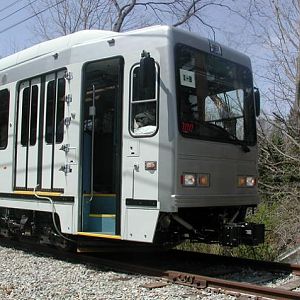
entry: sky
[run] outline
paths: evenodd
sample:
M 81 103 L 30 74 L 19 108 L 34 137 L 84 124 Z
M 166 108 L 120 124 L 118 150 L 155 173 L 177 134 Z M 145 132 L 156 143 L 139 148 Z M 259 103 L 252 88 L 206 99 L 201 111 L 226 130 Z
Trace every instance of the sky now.
M 37 41 L 32 30 L 32 26 L 36 20 L 33 16 L 33 13 L 28 5 L 28 0 L 0 0 L 0 34 L 1 38 L 0 49 L 0 57 L 4 57 L 12 53 L 19 51 L 32 45 Z M 223 30 L 216 30 L 216 40 L 227 44 L 236 28 L 243 28 L 242 19 L 235 16 L 233 19 L 231 14 L 224 9 L 220 10 L 214 7 L 211 11 L 206 12 L 212 16 L 208 21 L 218 28 Z M 211 30 L 204 26 L 200 28 L 196 28 L 193 30 L 197 32 L 208 37 L 213 37 Z M 38 0 L 31 0 L 32 5 L 38 5 Z M 235 41 L 233 46 L 235 47 L 239 44 L 238 40 Z M 243 0 L 239 0 L 235 2 L 243 3 Z M 235 39 L 238 39 L 238 35 L 236 31 Z M 25 21 L 28 17 L 29 20 Z M 237 6 L 242 4 L 236 4 Z
M 29 4 L 27 0 L 0 0 L 0 36 L 1 40 L 0 47 L 0 56 L 3 57 L 23 49 L 33 44 L 34 37 L 30 29 L 32 26 L 34 18 L 30 19 L 24 23 L 22 21 L 32 16 L 32 12 L 30 12 L 30 8 L 25 6 Z M 18 22 L 22 22 L 19 25 L 15 26 Z M 12 28 L 8 28 L 12 26 Z
M 1 38 L 0 49 L 0 56 L 3 57 L 28 47 L 37 42 L 36 38 L 32 29 L 32 25 L 36 22 L 36 18 L 34 17 L 27 0 L 0 0 L 0 34 Z M 205 10 L 204 13 L 210 17 L 204 18 L 204 21 L 216 27 L 216 40 L 234 48 L 240 48 L 243 52 L 243 46 L 244 42 L 243 38 L 243 34 L 245 27 L 245 21 L 236 14 L 234 14 L 223 8 L 213 7 Z M 192 29 L 196 32 L 203 36 L 213 38 L 212 31 L 207 27 L 202 25 Z M 233 9 L 241 8 L 246 3 L 242 0 L 235 0 L 234 2 Z M 38 4 L 39 0 L 30 0 L 38 12 Z
M 263 67 L 261 64 L 261 58 L 267 55 L 265 49 L 251 41 L 249 26 L 247 28 L 247 22 L 242 17 L 223 8 L 213 7 L 209 7 L 204 13 L 207 17 L 203 19 L 216 28 L 216 41 L 249 55 L 251 59 L 254 72 L 254 82 L 256 86 L 264 88 L 264 84 L 259 76 Z M 36 21 L 32 11 L 28 5 L 28 0 L 0 0 L 0 35 L 1 39 L 0 48 L 0 57 L 4 57 L 13 53 L 19 51 L 37 43 L 37 38 L 34 33 L 33 29 L 33 25 Z M 208 27 L 201 25 L 192 26 L 193 31 L 205 37 L 213 38 L 212 32 Z M 246 8 L 249 2 L 242 0 L 233 0 L 231 7 L 235 10 Z M 30 0 L 37 11 L 40 11 L 38 5 L 39 0 Z

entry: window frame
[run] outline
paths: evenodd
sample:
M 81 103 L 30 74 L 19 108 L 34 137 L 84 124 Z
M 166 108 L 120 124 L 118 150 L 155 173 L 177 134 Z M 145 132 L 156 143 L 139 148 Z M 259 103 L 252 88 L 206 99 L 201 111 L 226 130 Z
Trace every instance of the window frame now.
M 8 144 L 8 136 L 9 122 L 9 118 L 10 102 L 10 90 L 7 88 L 5 89 L 0 90 L 0 100 L 1 98 L 1 93 L 5 92 L 3 91 L 7 92 L 7 98 L 5 99 L 7 102 L 6 104 L 8 113 L 7 114 L 6 129 L 5 136 L 6 134 L 5 142 L 2 146 L 0 143 L 0 150 L 5 150 L 7 148 Z M 5 122 L 3 122 L 3 126 L 4 124 L 5 126 Z M 2 125 L 2 124 L 1 124 L 0 129 Z
M 231 144 L 237 144 L 244 143 L 248 146 L 255 146 L 257 143 L 257 133 L 253 93 L 254 89 L 253 84 L 253 71 L 247 66 L 239 63 L 231 59 L 226 58 L 222 56 L 212 54 L 202 49 L 196 48 L 185 43 L 177 43 L 174 48 L 174 56 L 175 76 L 176 96 L 177 118 L 177 125 L 178 131 L 181 136 L 185 138 L 190 138 L 196 140 L 212 141 L 213 142 Z M 178 48 L 183 47 L 190 49 L 189 50 L 207 55 L 217 56 L 217 57 L 234 64 L 239 67 L 246 69 L 251 73 L 252 79 L 252 97 L 249 96 L 249 100 L 253 101 L 247 105 L 245 105 L 245 98 L 244 101 L 244 115 L 244 140 L 235 141 L 235 140 L 222 139 L 218 139 L 208 136 L 202 135 L 194 136 L 184 133 L 181 128 L 180 109 L 179 96 L 180 98 L 180 79 L 178 59 Z M 248 130 L 253 130 L 252 133 Z M 246 134 L 249 136 L 246 139 Z M 253 138 L 251 141 L 251 134 Z M 250 114 L 251 110 L 253 114 Z M 252 120 L 248 120 L 249 117 Z M 246 126 L 246 121 L 248 123 Z
M 28 83 L 28 86 L 24 87 L 22 94 L 22 107 L 20 107 L 21 119 L 21 138 L 20 142 L 22 147 L 31 147 L 36 145 L 38 137 L 38 128 L 39 124 L 37 123 L 39 112 L 39 106 L 41 95 L 41 85 L 31 82 L 36 79 L 40 79 L 40 77 L 35 77 L 21 82 L 20 83 L 18 93 L 20 97 L 20 86 L 24 83 Z M 24 106 L 24 100 L 25 90 L 28 95 L 28 102 L 27 115 L 25 116 L 23 112 Z M 23 128 L 24 117 L 27 117 L 27 128 Z M 32 106 L 34 99 L 36 106 L 35 114 L 33 117 L 33 106 Z M 26 134 L 26 139 L 23 140 L 23 134 Z M 34 127 L 31 125 L 35 125 L 35 132 L 32 131 Z M 34 93 L 34 88 L 36 88 L 36 93 Z M 36 96 L 36 99 L 33 98 L 33 95 Z
M 30 105 L 30 127 L 29 125 L 30 130 L 28 136 L 29 146 L 33 146 L 36 145 L 38 134 L 38 122 L 37 122 L 39 114 L 39 100 L 41 95 L 40 94 L 41 91 L 39 86 L 37 84 L 33 84 L 32 86 L 31 84 L 30 97 L 31 100 Z M 36 100 L 35 107 L 35 112 L 33 109 L 33 101 L 34 101 Z M 33 128 L 35 128 L 34 132 L 33 133 Z M 36 98 L 35 100 L 34 96 L 36 96 Z M 34 117 L 33 114 L 33 113 L 35 113 Z M 35 92 L 34 90 L 35 88 Z M 34 124 L 33 122 L 34 120 Z
M 42 75 L 46 77 L 47 75 L 54 74 L 54 79 L 45 82 L 45 87 L 44 85 L 45 93 L 45 126 L 43 132 L 43 138 L 46 145 L 55 145 L 62 144 L 64 140 L 65 135 L 63 129 L 62 138 L 58 140 L 58 135 L 57 130 L 59 126 L 57 116 L 59 105 L 58 101 L 59 93 L 59 82 L 62 78 L 64 81 L 64 98 L 67 93 L 67 86 L 65 76 L 61 77 L 57 75 L 63 71 L 68 72 L 65 68 L 48 73 Z M 51 109 L 52 110 L 52 114 L 50 122 L 52 130 L 51 131 L 51 138 L 50 142 L 47 138 L 47 120 L 50 120 L 46 117 L 48 116 L 47 112 L 48 106 L 48 85 L 53 82 L 54 84 L 53 88 L 54 90 L 54 96 Z M 64 100 L 63 111 L 63 124 L 66 116 L 66 103 Z
M 29 146 L 30 126 L 30 120 L 31 94 L 31 85 L 29 81 L 29 85 L 24 88 L 22 92 L 22 106 L 20 107 L 21 113 L 21 146 L 25 147 Z M 27 107 L 25 112 L 25 109 L 26 105 Z M 23 100 L 26 99 L 26 102 Z
M 44 141 L 47 145 L 52 145 L 54 140 L 54 136 L 55 118 L 55 108 L 56 88 L 56 78 L 54 79 L 49 81 L 45 83 L 45 113 L 45 126 L 43 131 L 43 135 Z M 50 93 L 49 92 L 49 88 L 50 84 L 54 84 L 51 88 L 53 91 L 53 96 L 51 106 L 48 106 L 49 102 L 50 102 L 48 97 Z M 47 125 L 51 125 L 52 126 L 48 126 L 51 127 L 50 138 L 48 139 Z M 48 112 L 48 107 L 50 108 Z M 48 120 L 50 123 L 48 124 Z M 51 116 L 50 114 L 51 111 Z
M 155 64 L 156 73 L 155 80 L 155 98 L 151 99 L 137 100 L 133 100 L 133 95 L 134 91 L 133 86 L 133 78 L 134 70 L 140 66 L 140 63 L 136 63 L 131 67 L 129 75 L 130 76 L 129 85 L 130 89 L 129 90 L 129 109 L 128 130 L 130 135 L 135 138 L 147 138 L 152 137 L 156 135 L 159 129 L 159 104 L 160 96 L 159 98 L 160 80 L 160 69 L 159 65 L 156 61 Z M 155 102 L 156 106 L 156 128 L 154 132 L 150 134 L 135 134 L 132 130 L 132 108 L 133 104 L 146 103 L 152 103 L 150 102 Z

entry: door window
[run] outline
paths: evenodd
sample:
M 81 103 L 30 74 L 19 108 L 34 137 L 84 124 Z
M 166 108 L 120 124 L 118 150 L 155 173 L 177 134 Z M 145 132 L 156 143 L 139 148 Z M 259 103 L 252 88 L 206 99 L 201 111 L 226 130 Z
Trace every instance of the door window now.
M 10 97 L 8 89 L 6 89 L 0 91 L 0 149 L 4 149 L 7 147 L 8 139 L 8 131 L 9 111 L 9 103 Z
M 38 98 L 38 88 L 37 84 L 32 86 L 26 87 L 23 91 L 22 113 L 21 128 L 21 146 L 27 146 L 29 141 L 30 146 L 34 146 L 36 142 L 37 130 L 37 120 Z
M 60 78 L 48 82 L 47 87 L 46 112 L 46 120 L 45 139 L 46 143 L 50 144 L 54 143 L 54 139 L 56 144 L 62 143 L 64 134 L 64 125 L 65 103 L 65 78 Z
M 130 131 L 133 136 L 137 136 L 141 137 L 146 136 L 151 136 L 155 134 L 158 128 L 158 90 L 157 86 L 158 78 L 158 72 L 156 72 L 156 79 L 153 83 L 153 85 L 143 89 L 140 88 L 139 81 L 139 64 L 132 69 L 131 75 L 132 89 L 130 104 Z

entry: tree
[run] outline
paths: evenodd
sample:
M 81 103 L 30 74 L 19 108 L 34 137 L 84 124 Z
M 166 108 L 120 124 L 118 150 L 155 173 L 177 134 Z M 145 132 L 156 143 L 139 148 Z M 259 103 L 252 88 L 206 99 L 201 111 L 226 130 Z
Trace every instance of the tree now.
M 68 34 L 83 29 L 99 29 L 110 30 L 118 32 L 126 30 L 139 28 L 155 24 L 167 24 L 175 26 L 184 26 L 189 29 L 197 23 L 206 29 L 208 28 L 214 37 L 214 27 L 211 25 L 207 10 L 210 8 L 233 11 L 230 6 L 232 0 L 166 0 L 162 1 L 124 0 L 39 0 L 38 4 L 30 5 L 36 15 L 38 22 L 34 29 L 40 39 L 49 39 L 54 37 Z M 49 9 L 47 14 L 38 14 L 38 12 L 48 7 Z
M 264 203 L 271 203 L 272 211 L 277 222 L 273 233 L 279 249 L 283 250 L 296 244 L 300 239 L 300 120 L 299 100 L 300 72 L 299 64 L 300 26 L 300 0 L 294 0 L 281 1 L 277 0 L 268 1 L 253 0 L 249 9 L 251 17 L 251 24 L 257 24 L 254 28 L 255 42 L 260 42 L 261 47 L 261 60 L 265 67 L 259 71 L 258 78 L 264 90 L 263 95 L 265 102 L 265 110 L 259 122 L 259 154 L 260 190 Z M 276 202 L 276 209 L 273 208 Z

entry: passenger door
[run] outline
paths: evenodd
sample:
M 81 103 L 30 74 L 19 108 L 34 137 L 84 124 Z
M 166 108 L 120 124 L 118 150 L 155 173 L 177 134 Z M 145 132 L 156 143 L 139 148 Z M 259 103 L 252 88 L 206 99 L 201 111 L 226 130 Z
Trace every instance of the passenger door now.
M 62 71 L 50 74 L 45 77 L 45 95 L 44 118 L 44 135 L 42 143 L 43 144 L 42 151 L 42 162 L 41 185 L 42 189 L 53 190 L 60 190 L 64 188 L 65 184 L 65 173 L 59 169 L 65 165 L 65 152 L 60 150 L 61 147 L 64 140 L 65 126 L 65 83 L 66 83 L 64 69 Z
M 65 89 L 66 83 L 65 74 L 65 70 L 63 70 L 21 82 L 19 88 L 16 153 L 15 176 L 15 189 L 22 190 L 32 190 L 36 188 L 40 190 L 55 191 L 62 191 L 65 185 L 65 173 L 59 170 L 65 165 L 65 151 L 60 151 L 65 135 Z
M 122 196 L 122 220 L 124 220 L 122 231 L 122 237 L 128 240 L 147 242 L 152 242 L 154 237 L 160 206 L 158 199 L 158 192 L 159 184 L 158 180 L 159 142 L 159 113 L 159 69 L 156 63 L 155 76 L 151 76 L 148 72 L 141 71 L 141 64 L 135 64 L 131 70 L 131 80 L 129 110 L 129 132 L 124 130 L 123 143 L 124 154 L 123 159 Z M 143 80 L 140 79 L 143 73 L 152 78 L 147 86 L 140 85 Z M 167 118 L 167 112 L 165 112 L 165 118 Z
M 82 212 L 82 231 L 96 234 L 115 235 L 120 233 L 120 203 L 121 161 L 122 99 L 123 66 L 124 62 L 122 58 L 118 57 L 94 62 L 86 64 L 84 71 L 85 87 L 83 110 L 84 119 L 83 124 L 82 186 L 82 197 L 83 201 Z

